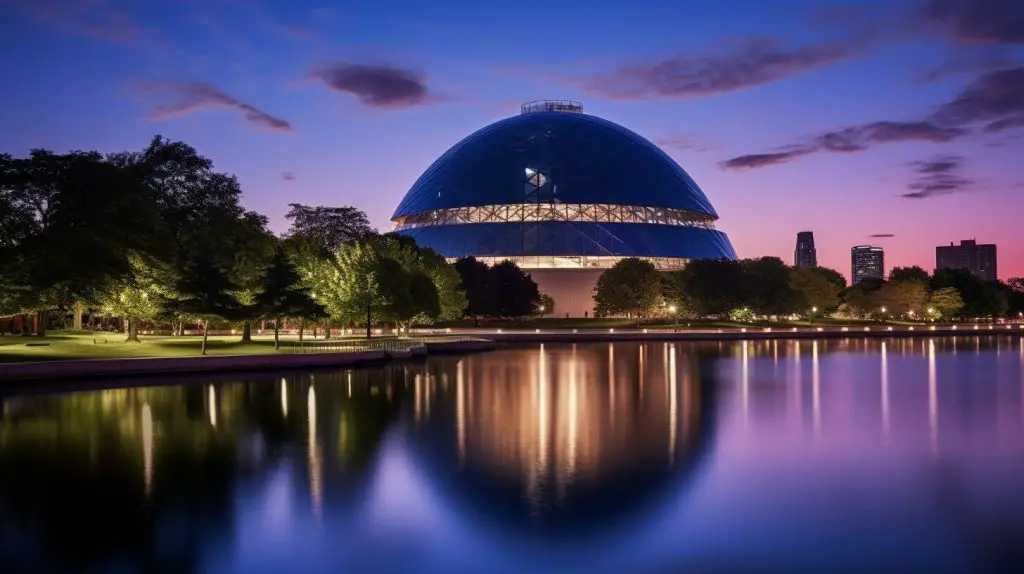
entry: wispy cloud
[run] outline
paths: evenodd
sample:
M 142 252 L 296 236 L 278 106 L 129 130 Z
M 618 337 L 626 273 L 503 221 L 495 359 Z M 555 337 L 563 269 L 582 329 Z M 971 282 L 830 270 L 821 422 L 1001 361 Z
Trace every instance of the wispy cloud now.
M 426 81 L 422 75 L 409 69 L 386 65 L 371 65 L 342 62 L 336 62 L 319 67 L 312 75 L 332 89 L 355 96 L 361 104 L 367 107 L 379 109 L 395 109 L 412 107 L 430 103 L 439 99 L 429 91 Z
M 788 162 L 803 156 L 818 152 L 839 153 L 852 153 L 862 151 L 879 144 L 916 141 L 923 142 L 944 143 L 968 135 L 968 131 L 961 128 L 941 126 L 922 121 L 908 122 L 878 121 L 822 133 L 805 138 L 778 151 L 740 156 L 721 162 L 720 167 L 724 169 L 743 169 L 764 167 Z
M 928 160 L 916 161 L 910 164 L 913 174 L 913 179 L 907 186 L 910 191 L 903 193 L 901 197 L 912 199 L 922 199 L 940 196 L 973 191 L 976 182 L 965 177 L 960 174 L 964 161 L 964 157 L 947 155 L 934 157 Z
M 1024 44 L 1024 3 L 1019 0 L 927 0 L 921 5 L 920 12 L 922 20 L 928 25 L 943 32 L 947 37 L 957 42 L 968 44 Z
M 291 172 L 285 171 L 287 172 L 282 172 L 281 177 L 282 180 L 287 181 L 293 181 L 296 179 L 296 175 L 292 172 Z
M 9 14 L 19 12 L 61 34 L 97 38 L 117 43 L 129 43 L 143 38 L 148 32 L 139 25 L 131 15 L 132 3 L 114 0 L 28 0 L 17 2 L 0 1 L 0 10 Z
M 666 138 L 658 139 L 655 143 L 660 147 L 670 150 L 684 152 L 700 153 L 710 150 L 711 146 L 701 142 L 700 137 L 695 134 L 689 133 L 680 133 Z
M 659 60 L 632 63 L 620 67 L 610 73 L 597 75 L 584 82 L 584 88 L 593 93 L 610 98 L 629 100 L 704 96 L 740 90 L 773 82 L 849 58 L 858 53 L 862 46 L 861 42 L 845 41 L 797 46 L 784 46 L 780 41 L 769 38 L 742 39 L 738 44 L 719 53 L 701 54 L 678 54 Z
M 148 117 L 152 120 L 163 120 L 188 114 L 207 108 L 228 108 L 241 112 L 246 121 L 258 126 L 279 131 L 293 131 L 293 127 L 288 121 L 268 113 L 250 104 L 237 99 L 223 92 L 211 84 L 198 82 L 183 82 L 181 83 L 153 84 L 141 86 L 142 91 L 171 94 L 177 96 L 178 102 L 171 104 L 161 105 L 153 109 Z
M 930 117 L 931 121 L 952 125 L 965 125 L 985 123 L 984 130 L 988 132 L 997 132 L 1024 125 L 1024 66 L 989 71 L 983 74 L 967 86 L 957 97 L 938 108 Z
M 876 233 L 878 234 L 874 234 L 868 235 L 868 238 L 894 238 L 896 234 L 886 233 Z

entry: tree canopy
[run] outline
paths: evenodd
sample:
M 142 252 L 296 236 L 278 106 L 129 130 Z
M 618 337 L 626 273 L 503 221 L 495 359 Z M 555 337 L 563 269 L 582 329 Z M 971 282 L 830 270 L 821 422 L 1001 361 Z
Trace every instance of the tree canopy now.
M 600 316 L 621 315 L 639 318 L 644 318 L 652 314 L 661 304 L 661 275 L 651 262 L 635 258 L 625 258 L 616 262 L 613 266 L 602 273 L 597 282 L 594 295 L 595 311 Z

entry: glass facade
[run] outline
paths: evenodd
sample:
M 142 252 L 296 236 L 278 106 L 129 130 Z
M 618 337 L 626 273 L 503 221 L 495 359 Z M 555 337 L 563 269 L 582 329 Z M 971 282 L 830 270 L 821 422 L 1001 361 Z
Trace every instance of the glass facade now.
M 717 214 L 697 184 L 675 161 L 646 139 L 614 123 L 583 113 L 579 102 L 536 102 L 523 106 L 523 113 L 487 126 L 459 142 L 439 158 L 417 180 L 392 216 L 397 231 L 451 259 L 470 255 L 488 261 L 511 259 L 525 268 L 577 268 L 608 267 L 625 256 L 647 258 L 661 268 L 677 268 L 694 258 L 736 258 L 728 236 L 714 228 Z
M 870 246 L 854 246 L 851 251 L 852 267 L 852 283 L 856 284 L 868 279 L 885 279 L 884 249 L 880 247 Z

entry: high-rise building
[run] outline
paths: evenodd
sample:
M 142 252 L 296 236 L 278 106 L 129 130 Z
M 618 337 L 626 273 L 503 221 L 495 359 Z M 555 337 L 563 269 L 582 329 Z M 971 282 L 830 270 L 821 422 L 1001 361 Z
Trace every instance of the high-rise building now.
M 794 261 L 794 266 L 799 267 L 817 267 L 816 251 L 814 241 L 813 232 L 809 231 L 802 231 L 797 233 L 797 238 Z
M 948 246 L 936 246 L 936 269 L 943 269 L 962 268 L 968 270 L 977 277 L 985 281 L 994 281 L 998 278 L 997 269 L 997 252 L 995 244 L 977 244 L 976 240 L 962 240 L 958 247 L 951 242 Z
M 884 252 L 883 248 L 874 246 L 863 245 L 853 247 L 851 251 L 852 265 L 852 283 L 857 284 L 866 279 L 884 279 L 885 275 Z

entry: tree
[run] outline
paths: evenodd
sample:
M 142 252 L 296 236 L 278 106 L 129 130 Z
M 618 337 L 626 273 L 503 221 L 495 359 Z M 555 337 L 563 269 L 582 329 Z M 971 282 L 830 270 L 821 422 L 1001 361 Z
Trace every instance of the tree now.
M 736 308 L 746 306 L 749 299 L 747 294 L 746 283 L 747 277 L 741 262 L 732 260 L 697 259 L 688 263 L 684 269 L 672 273 L 674 282 L 678 282 L 676 290 L 681 293 L 685 301 L 677 304 L 681 308 L 691 309 L 699 316 L 706 316 L 710 315 L 721 316 Z
M 822 267 L 815 267 L 815 269 L 825 277 L 829 281 L 834 284 L 842 291 L 847 288 L 847 282 L 845 277 L 837 271 L 830 268 Z
M 506 260 L 493 266 L 489 269 L 490 285 L 494 292 L 493 296 L 496 303 L 495 314 L 501 317 L 521 317 L 534 314 L 536 309 L 540 302 L 540 295 L 537 285 L 528 274 L 524 273 L 514 262 Z
M 800 307 L 805 310 L 816 308 L 822 313 L 837 308 L 840 301 L 839 297 L 841 288 L 824 273 L 822 268 L 794 267 L 789 270 L 789 287 L 797 293 L 801 301 Z
M 881 295 L 881 290 L 884 285 L 884 281 L 878 280 L 862 280 L 861 282 L 850 287 L 844 294 L 844 299 L 847 306 L 851 312 L 862 317 L 870 317 L 880 311 L 880 308 L 885 304 Z
M 422 301 L 416 301 L 418 294 L 412 293 L 414 303 L 420 307 L 417 321 L 424 321 L 428 317 L 446 319 L 453 319 L 461 316 L 467 304 L 465 294 L 461 286 L 461 278 L 457 270 L 442 257 L 431 249 L 418 246 L 413 238 L 395 234 L 386 234 L 373 239 L 380 256 L 393 259 L 401 264 L 404 270 L 411 275 L 424 274 L 430 279 L 433 285 L 434 294 L 430 295 L 422 284 L 418 293 L 426 298 Z M 437 311 L 433 311 L 436 299 Z
M 261 316 L 272 318 L 274 325 L 275 350 L 280 347 L 279 330 L 282 319 L 286 317 L 299 317 L 307 319 L 316 319 L 327 315 L 326 309 L 310 297 L 309 289 L 300 285 L 300 275 L 295 267 L 282 250 L 278 249 L 259 282 L 259 291 L 254 297 L 254 307 Z
M 315 275 L 313 296 L 325 306 L 332 316 L 356 320 L 361 316 L 366 318 L 366 338 L 371 338 L 372 321 L 374 308 L 380 306 L 379 255 L 372 245 L 362 242 L 352 242 L 346 244 L 319 267 L 319 272 Z
M 888 279 L 890 282 L 895 281 L 915 281 L 927 285 L 930 280 L 929 273 L 919 266 L 912 266 L 910 267 L 895 267 L 891 269 Z
M 925 283 L 915 280 L 890 280 L 881 287 L 878 294 L 880 305 L 887 307 L 887 312 L 896 315 L 906 315 L 923 317 L 928 298 L 928 291 Z
M 963 307 L 964 303 L 959 292 L 954 287 L 946 287 L 935 290 L 931 293 L 928 301 L 928 308 L 927 312 L 930 317 L 938 319 L 943 318 L 948 318 L 956 316 Z
M 549 294 L 541 294 L 540 299 L 540 303 L 538 307 L 538 314 L 542 316 L 547 315 L 553 315 L 556 310 L 556 305 L 554 300 Z
M 169 272 L 157 261 L 149 260 L 137 254 L 131 254 L 130 259 L 134 272 L 129 276 L 112 282 L 99 296 L 97 301 L 102 311 L 125 321 L 126 342 L 139 342 L 138 333 L 138 323 L 155 319 L 162 311 L 162 303 L 173 296 L 170 290 L 173 282 Z
M 467 301 L 466 314 L 476 317 L 497 315 L 497 303 L 489 267 L 484 263 L 472 257 L 466 257 L 456 260 L 454 267 L 459 276 L 464 289 Z
M 168 302 L 167 307 L 174 312 L 197 317 L 203 320 L 203 335 L 201 353 L 206 354 L 210 321 L 218 319 L 232 320 L 237 318 L 246 311 L 230 293 L 237 291 L 237 286 L 231 282 L 226 273 L 207 258 L 198 254 L 194 259 L 186 263 L 185 270 L 175 287 L 177 298 Z
M 965 269 L 938 269 L 933 276 L 930 284 L 932 291 L 947 287 L 953 287 L 959 292 L 964 304 L 959 315 L 970 317 L 998 316 L 1005 313 L 1008 307 L 1008 303 L 1005 293 L 1001 292 L 995 284 L 989 285 L 984 282 Z
M 748 291 L 748 297 L 747 306 L 751 307 L 757 313 L 765 315 L 786 315 L 800 310 L 801 301 L 798 293 L 793 290 L 790 286 L 789 268 L 778 257 L 763 257 L 755 259 L 749 259 L 741 261 L 746 277 L 746 284 Z
M 296 203 L 290 203 L 290 211 L 285 215 L 292 225 L 287 235 L 307 238 L 324 251 L 334 252 L 350 241 L 361 239 L 373 233 L 365 213 L 356 208 L 347 206 L 339 207 L 329 207 L 323 206 L 311 207 Z
M 623 258 L 602 273 L 597 282 L 594 296 L 596 313 L 602 315 L 624 315 L 640 318 L 648 317 L 661 303 L 661 275 L 651 262 L 635 258 Z

